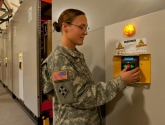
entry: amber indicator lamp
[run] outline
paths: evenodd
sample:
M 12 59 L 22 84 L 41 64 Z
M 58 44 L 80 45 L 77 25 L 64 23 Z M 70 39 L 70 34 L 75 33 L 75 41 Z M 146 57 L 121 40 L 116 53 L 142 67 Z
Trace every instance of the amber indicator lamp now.
M 135 29 L 133 25 L 129 24 L 125 26 L 123 31 L 125 35 L 129 37 L 133 35 L 135 33 Z

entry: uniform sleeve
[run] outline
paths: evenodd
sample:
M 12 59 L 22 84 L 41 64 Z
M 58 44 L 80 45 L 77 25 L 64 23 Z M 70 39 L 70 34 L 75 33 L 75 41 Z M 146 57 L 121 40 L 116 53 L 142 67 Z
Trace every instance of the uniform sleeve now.
M 118 93 L 126 87 L 126 85 L 123 79 L 119 76 L 111 80 L 106 83 L 102 82 L 96 83 L 98 84 L 92 83 L 86 84 L 85 86 L 81 86 L 81 85 L 76 87 L 73 91 L 74 91 L 75 100 L 74 101 L 71 105 L 77 108 L 85 109 L 89 109 L 95 107 L 100 106 L 106 103 L 107 103 L 113 99 L 117 94 Z M 76 88 L 81 88 L 80 92 L 76 92 Z
M 85 83 L 84 85 L 79 75 L 78 77 L 75 71 L 74 73 L 72 69 L 68 70 L 68 79 L 63 81 L 58 81 L 54 83 L 56 91 L 55 90 L 58 99 L 61 104 L 68 104 L 76 108 L 85 109 L 90 109 L 95 107 L 100 106 L 112 100 L 117 94 L 118 93 L 126 87 L 126 85 L 123 79 L 119 76 L 111 80 L 106 83 L 105 82 L 93 83 Z M 69 69 L 68 67 L 67 69 Z
M 42 67 L 42 77 L 43 91 L 44 94 L 49 94 L 53 96 L 54 96 L 54 90 L 52 82 L 49 78 L 48 80 L 49 77 L 48 76 L 47 67 L 45 63 Z
M 55 64 L 57 68 L 55 69 L 58 71 L 53 71 L 56 73 L 60 71 L 67 71 L 67 80 L 55 81 L 54 82 L 55 93 L 56 93 L 58 101 L 61 104 L 67 104 L 76 108 L 85 109 L 90 109 L 95 107 L 100 106 L 112 100 L 117 94 L 118 93 L 126 87 L 126 85 L 123 79 L 119 76 L 105 83 L 105 82 L 94 83 L 93 81 L 87 78 L 86 77 L 85 75 L 81 75 L 81 71 L 76 70 L 72 63 L 67 63 L 67 59 L 65 57 L 61 56 L 59 56 L 60 60 L 63 60 L 59 62 L 58 63 L 58 58 L 55 63 Z

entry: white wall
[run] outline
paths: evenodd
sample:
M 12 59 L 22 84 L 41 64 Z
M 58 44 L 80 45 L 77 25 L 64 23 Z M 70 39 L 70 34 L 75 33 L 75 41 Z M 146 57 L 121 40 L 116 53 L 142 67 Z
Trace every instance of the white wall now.
M 165 10 L 161 10 L 163 11 L 153 13 L 135 18 L 118 23 L 110 25 L 105 27 L 105 52 L 106 80 L 109 80 L 113 75 L 113 56 L 115 53 L 115 43 L 130 39 L 145 38 L 147 39 L 147 43 L 148 53 L 151 53 L 151 85 L 131 86 L 128 87 L 122 92 L 111 102 L 106 106 L 107 115 L 106 120 L 107 125 L 111 124 L 116 125 L 165 125 L 165 118 L 164 120 L 165 113 L 165 109 L 163 108 L 165 104 L 164 92 L 165 88 L 165 78 L 164 80 L 165 69 L 164 65 L 165 63 L 165 59 L 163 55 L 165 52 L 165 43 L 164 45 L 165 39 L 165 17 L 162 15 L 165 15 Z M 136 32 L 134 36 L 130 38 L 125 36 L 123 33 L 123 27 L 128 24 L 132 24 L 135 26 Z

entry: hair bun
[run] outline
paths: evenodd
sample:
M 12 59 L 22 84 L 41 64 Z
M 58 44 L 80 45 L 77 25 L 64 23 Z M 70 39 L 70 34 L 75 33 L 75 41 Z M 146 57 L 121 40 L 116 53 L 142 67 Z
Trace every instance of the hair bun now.
M 56 22 L 53 23 L 54 30 L 56 30 L 58 32 L 62 31 L 61 30 L 59 24 Z

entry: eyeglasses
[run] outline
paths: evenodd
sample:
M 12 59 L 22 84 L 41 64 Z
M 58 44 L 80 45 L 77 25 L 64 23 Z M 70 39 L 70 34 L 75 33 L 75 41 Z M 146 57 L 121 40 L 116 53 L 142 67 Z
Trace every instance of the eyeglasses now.
M 69 23 L 67 24 L 75 26 L 84 31 L 88 31 L 90 28 L 91 27 L 83 26 L 76 25 L 74 24 Z

